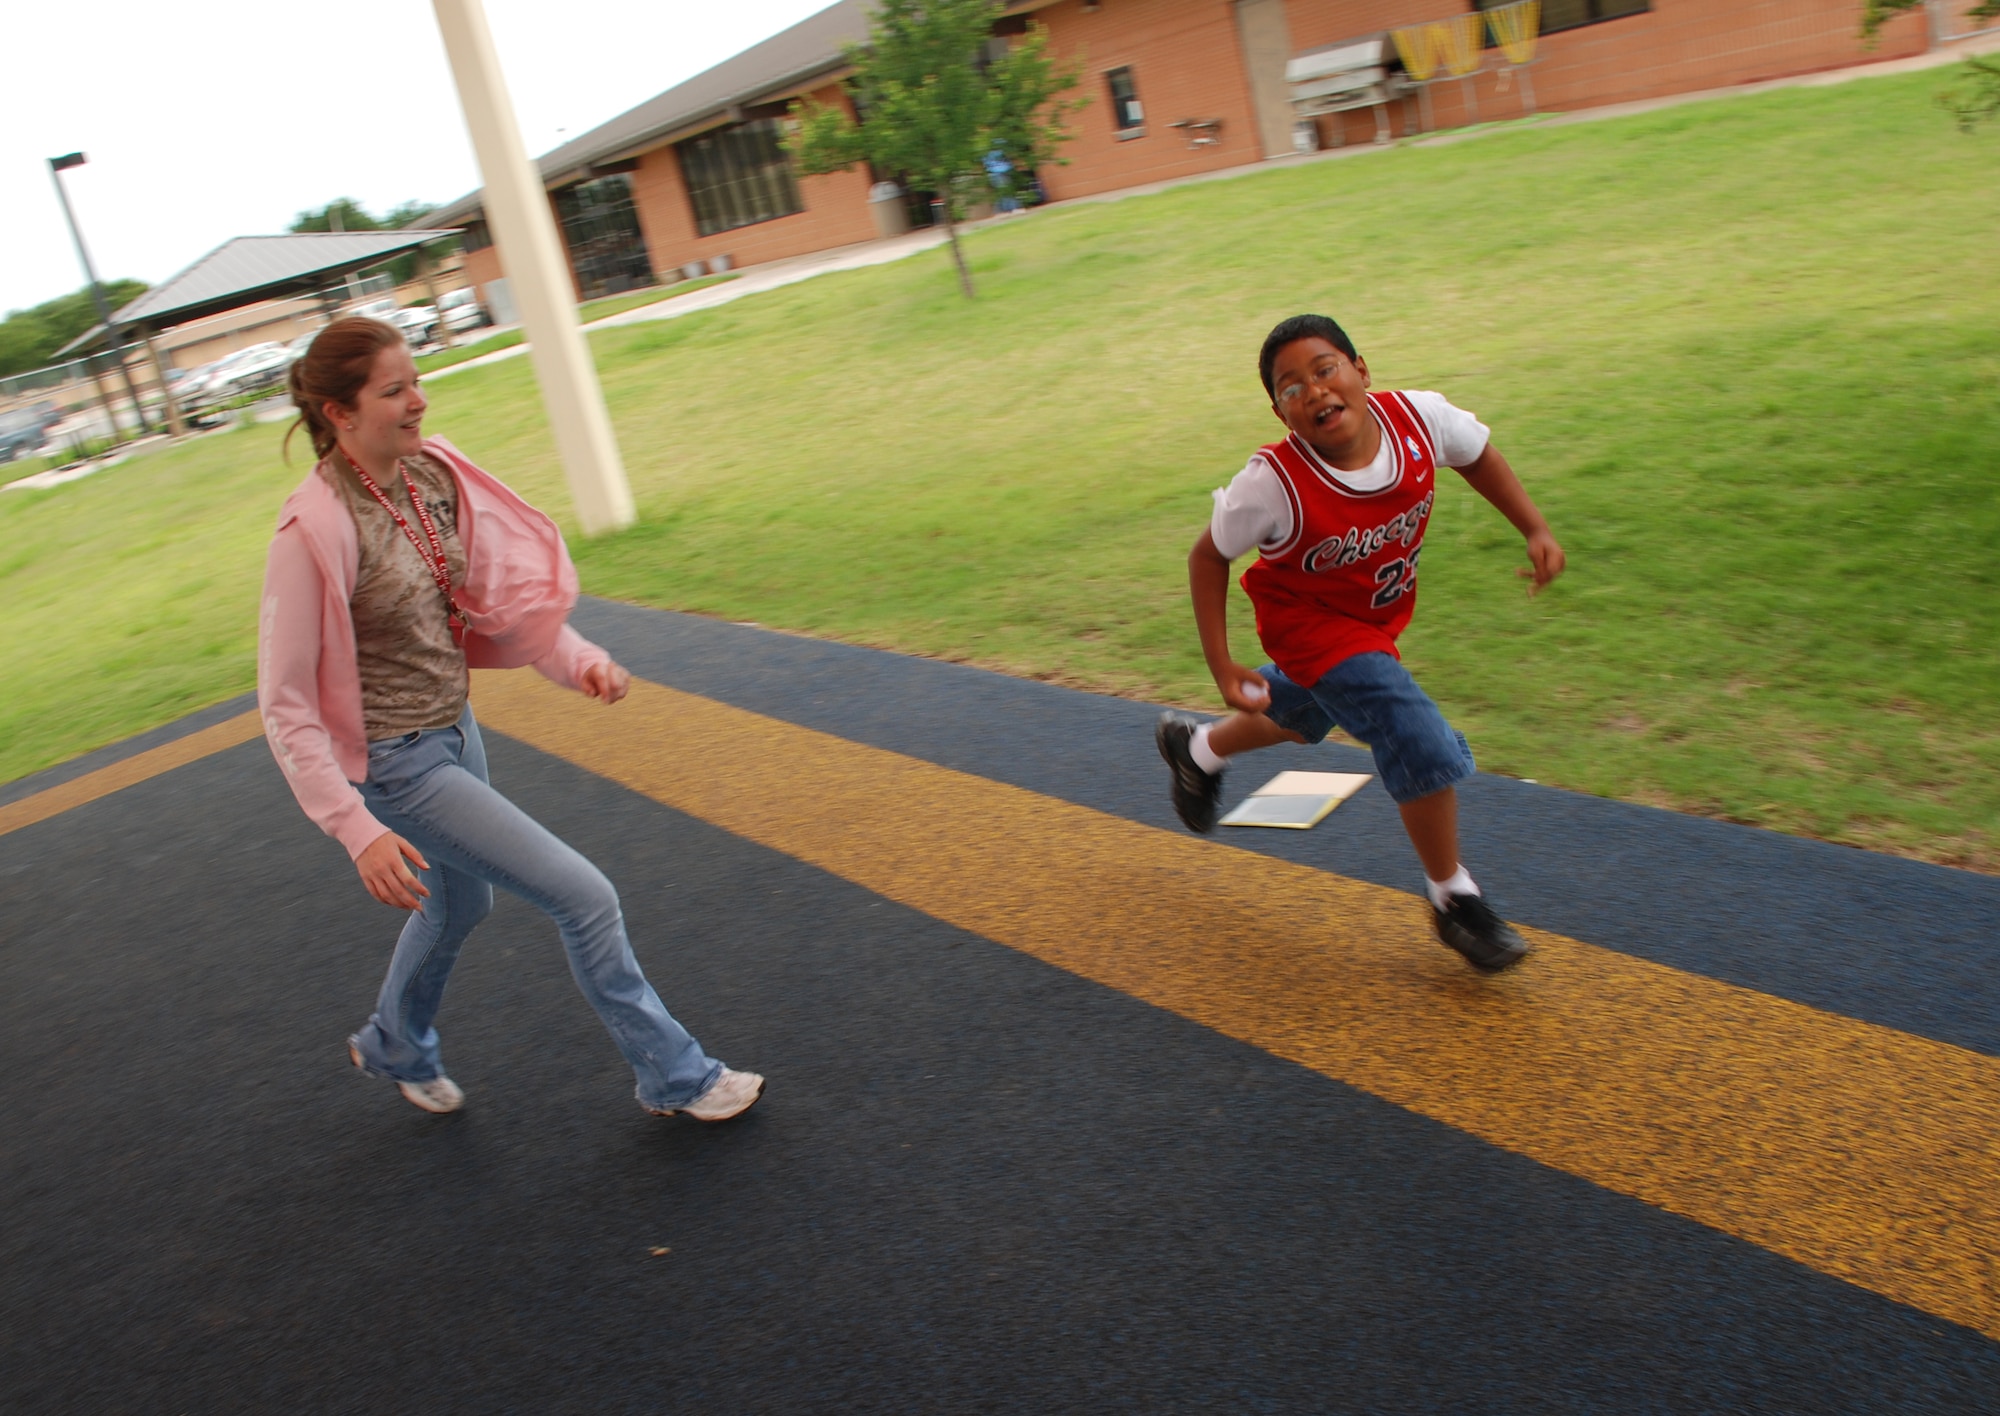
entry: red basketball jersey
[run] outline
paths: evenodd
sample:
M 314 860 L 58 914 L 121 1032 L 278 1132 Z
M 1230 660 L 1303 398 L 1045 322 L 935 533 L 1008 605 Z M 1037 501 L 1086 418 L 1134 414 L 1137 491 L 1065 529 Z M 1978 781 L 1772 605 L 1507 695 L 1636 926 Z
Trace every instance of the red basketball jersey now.
M 1397 655 L 1395 640 L 1414 614 L 1421 540 L 1434 503 L 1437 457 L 1428 425 L 1405 396 L 1397 392 L 1368 393 L 1369 404 L 1396 460 L 1396 478 L 1381 490 L 1361 494 L 1342 486 L 1332 471 L 1294 435 L 1259 450 L 1287 495 L 1292 511 L 1292 529 L 1283 544 L 1264 548 L 1240 579 L 1254 606 L 1259 638 L 1274 662 L 1295 682 L 1309 686 L 1342 660 L 1371 650 Z

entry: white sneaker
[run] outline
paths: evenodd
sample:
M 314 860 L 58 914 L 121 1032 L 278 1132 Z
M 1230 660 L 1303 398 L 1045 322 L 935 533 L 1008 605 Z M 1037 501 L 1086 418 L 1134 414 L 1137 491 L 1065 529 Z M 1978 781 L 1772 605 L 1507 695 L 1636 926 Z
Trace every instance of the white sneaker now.
M 440 1114 L 453 1112 L 461 1108 L 464 1102 L 464 1095 L 461 1089 L 447 1077 L 441 1076 L 422 1083 L 398 1082 L 399 1091 L 411 1103 L 429 1112 Z M 350 1060 L 356 1070 L 368 1075 L 355 1040 L 351 1037 L 348 1044 Z
M 680 1108 L 653 1112 L 657 1115 L 665 1116 L 682 1113 L 706 1122 L 719 1122 L 738 1116 L 751 1107 L 760 1097 L 767 1081 L 761 1074 L 734 1070 L 725 1066 L 715 1082 L 694 1101 Z
M 449 1077 L 441 1076 L 422 1083 L 398 1082 L 399 1091 L 409 1102 L 427 1111 L 441 1114 L 457 1111 L 464 1103 L 464 1093 Z

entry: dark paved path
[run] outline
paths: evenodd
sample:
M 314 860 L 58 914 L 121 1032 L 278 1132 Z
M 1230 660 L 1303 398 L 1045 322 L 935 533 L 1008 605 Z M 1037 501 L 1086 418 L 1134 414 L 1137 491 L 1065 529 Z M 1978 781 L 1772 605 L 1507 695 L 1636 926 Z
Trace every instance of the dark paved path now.
M 629 1076 L 570 982 L 550 926 L 506 898 L 466 951 L 441 1020 L 467 1111 L 430 1118 L 346 1070 L 341 1041 L 370 1003 L 395 927 L 291 802 L 261 742 L 250 742 L 0 838 L 0 1406 L 11 1412 L 436 1411 L 1990 1411 L 2000 1407 L 2000 1346 L 1983 1336 L 1489 1144 L 912 910 L 492 733 L 495 782 L 618 880 L 647 971 L 712 1052 L 773 1077 L 766 1102 L 730 1127 L 650 1120 L 631 1103 Z M 1467 791 L 1468 860 L 1519 919 L 1603 946 L 1984 1053 L 2000 1053 L 1993 942 L 2000 881 L 1484 778 Z M 578 622 L 647 679 L 1164 828 L 1171 824 L 1145 706 L 754 630 L 591 603 Z M 1238 833 L 1229 843 L 1408 890 L 1419 882 L 1385 799 L 1371 787 L 1313 833 Z M 1348 764 L 1337 749 L 1270 755 L 1269 767 Z M 116 749 L 7 791 L 2 801 L 117 756 Z

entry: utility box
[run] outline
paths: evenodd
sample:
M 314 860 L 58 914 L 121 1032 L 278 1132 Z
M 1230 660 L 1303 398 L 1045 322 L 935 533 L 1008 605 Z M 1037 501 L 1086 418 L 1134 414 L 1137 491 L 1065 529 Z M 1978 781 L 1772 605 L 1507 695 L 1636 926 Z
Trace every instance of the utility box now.
M 512 298 L 508 282 L 504 276 L 487 282 L 481 289 L 481 297 L 495 325 L 518 325 L 520 321 L 519 310 Z
M 869 209 L 879 238 L 885 239 L 906 234 L 911 228 L 903 192 L 897 182 L 883 181 L 871 185 L 868 197 Z

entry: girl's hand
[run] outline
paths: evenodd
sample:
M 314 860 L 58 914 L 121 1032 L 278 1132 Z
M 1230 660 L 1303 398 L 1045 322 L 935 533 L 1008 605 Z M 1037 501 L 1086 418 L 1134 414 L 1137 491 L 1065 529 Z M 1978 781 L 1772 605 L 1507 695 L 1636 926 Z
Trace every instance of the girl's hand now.
M 1516 575 L 1522 578 L 1533 578 L 1529 593 L 1531 597 L 1563 572 L 1567 561 L 1563 550 L 1548 531 L 1542 530 L 1527 537 L 1527 552 L 1532 566 L 1517 568 Z
M 413 845 L 392 832 L 386 832 L 369 844 L 355 861 L 363 883 L 371 895 L 383 904 L 405 910 L 417 910 L 430 893 L 405 864 L 405 857 L 422 869 L 428 869 L 428 864 Z
M 614 661 L 607 660 L 591 665 L 580 674 L 578 685 L 581 692 L 608 705 L 615 704 L 628 694 L 631 678 L 630 673 Z
M 1232 662 L 1225 672 L 1217 675 L 1216 681 L 1226 703 L 1234 709 L 1253 714 L 1264 712 L 1270 705 L 1270 689 L 1261 675 Z

